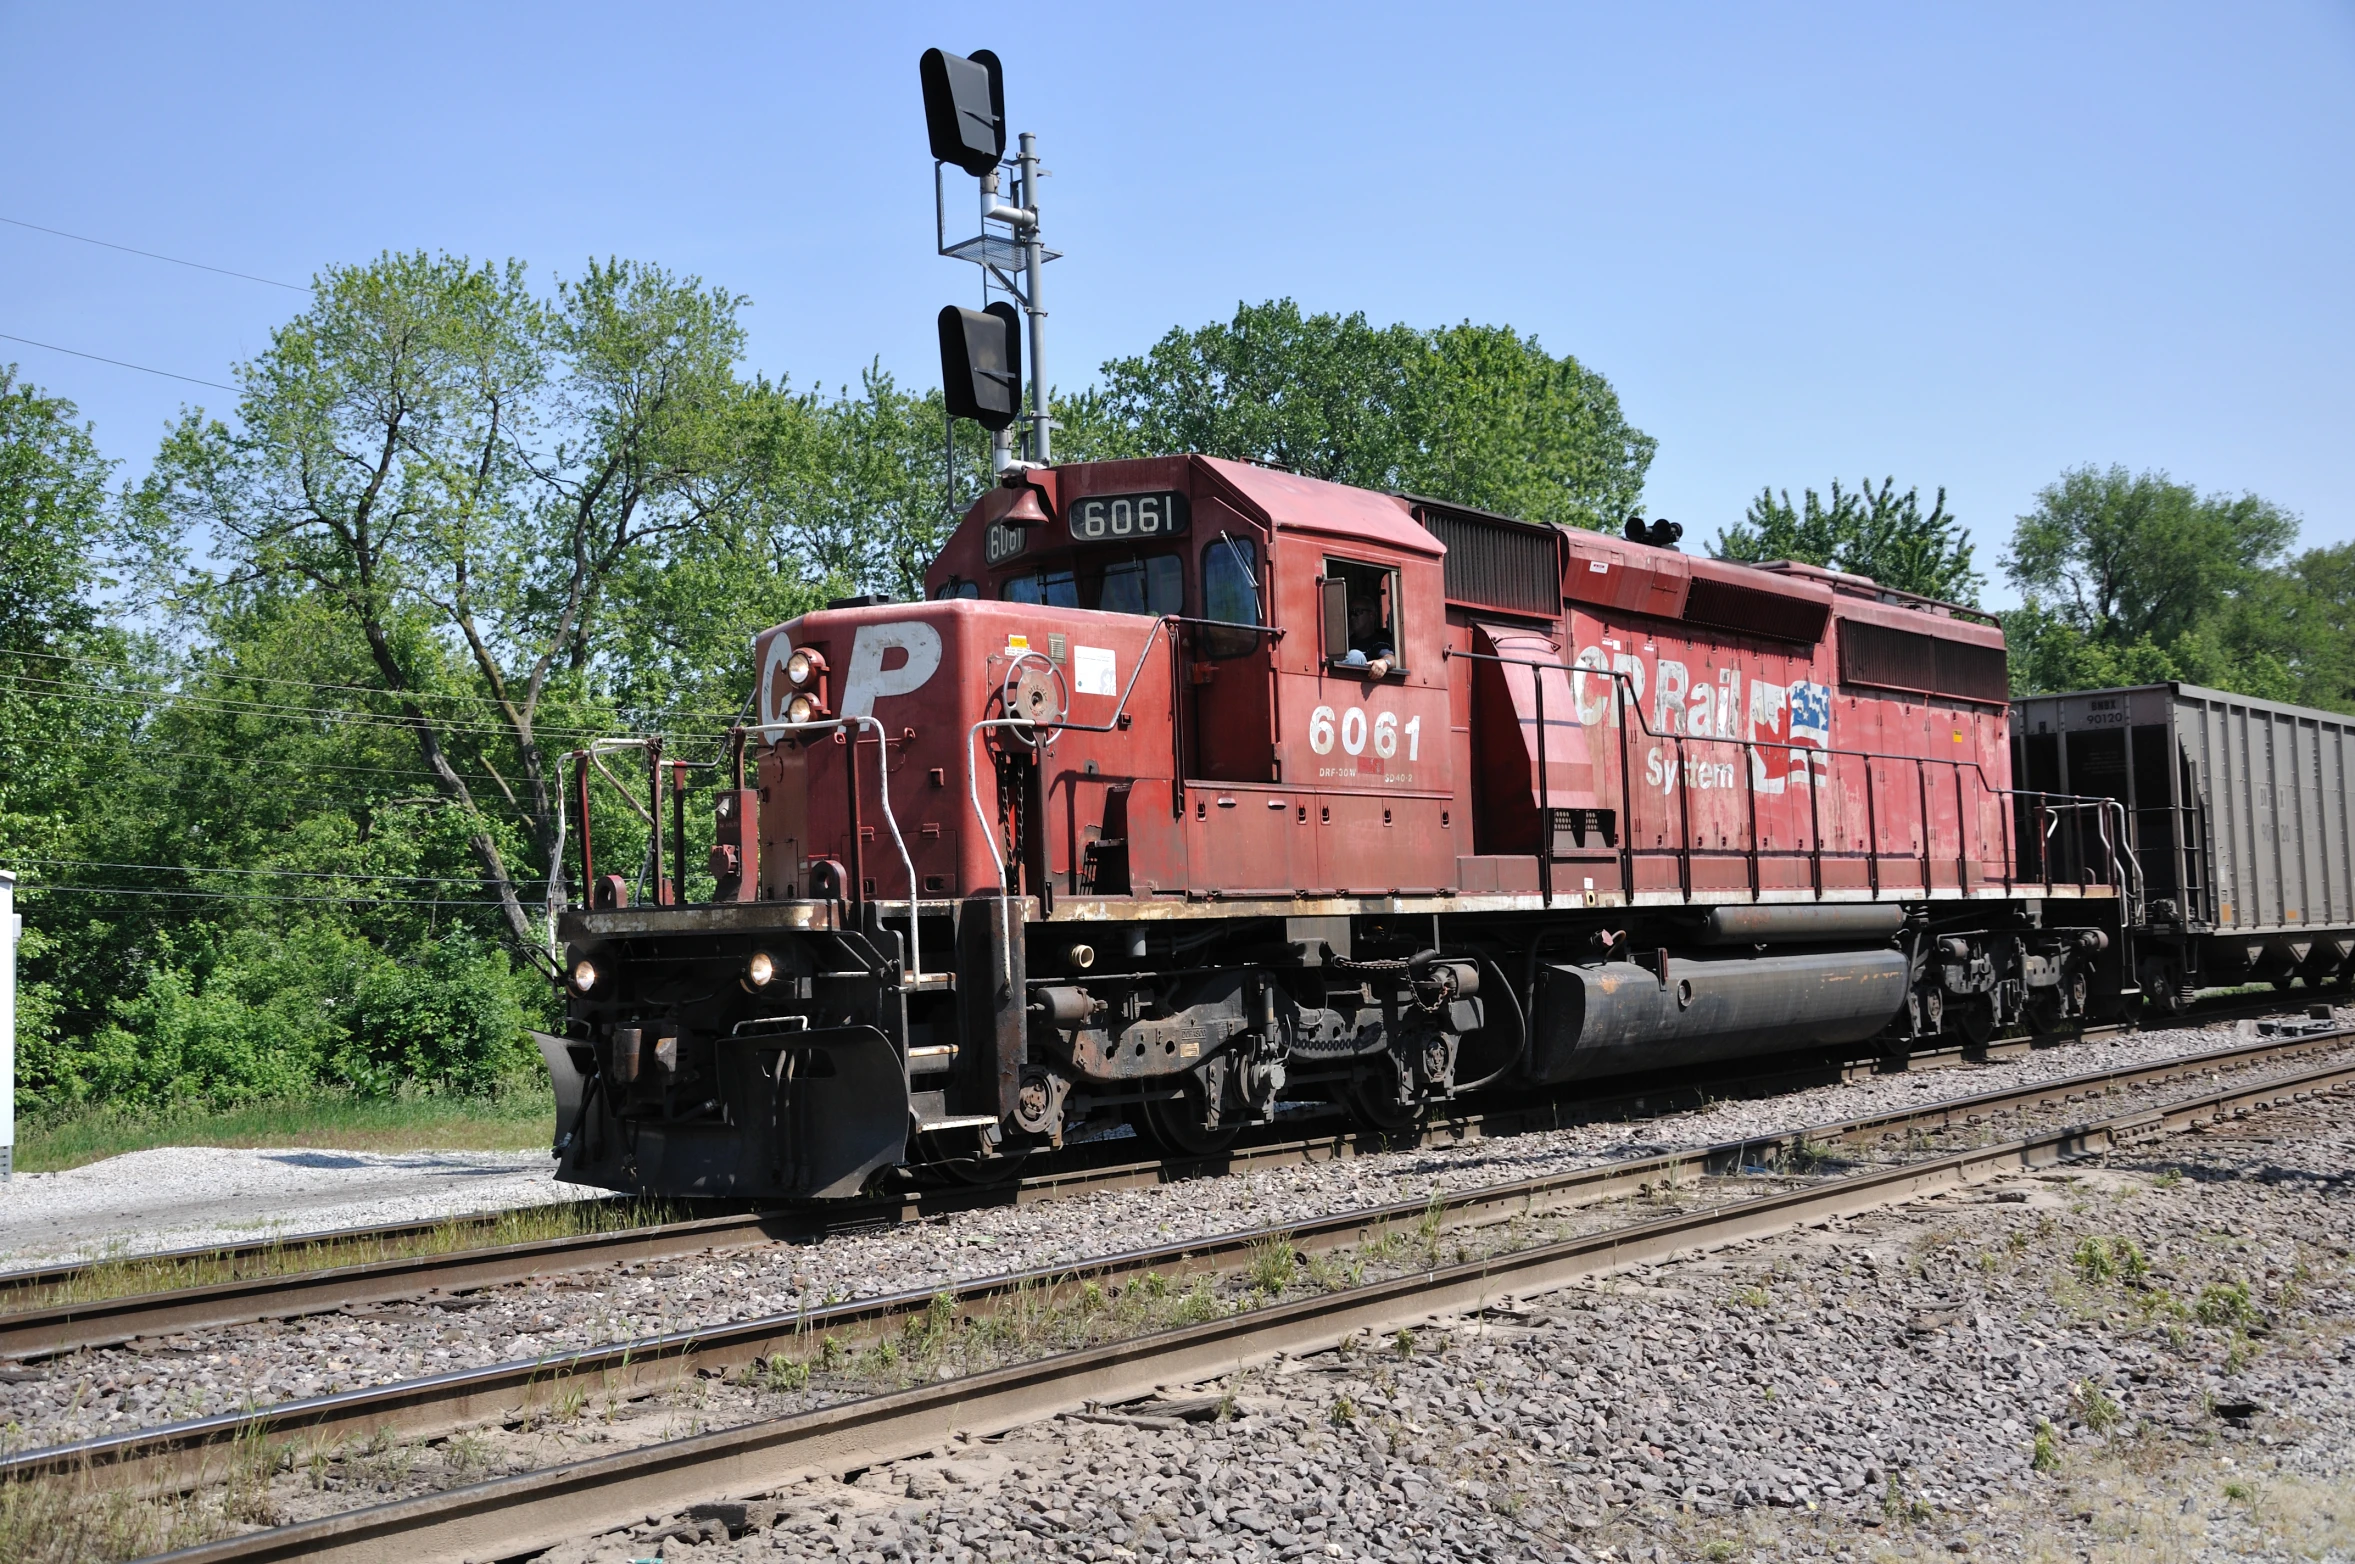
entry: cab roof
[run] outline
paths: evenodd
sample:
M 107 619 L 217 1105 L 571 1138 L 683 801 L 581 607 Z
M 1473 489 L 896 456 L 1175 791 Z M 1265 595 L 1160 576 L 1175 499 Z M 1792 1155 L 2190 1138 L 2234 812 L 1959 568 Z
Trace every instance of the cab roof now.
M 1193 460 L 1283 530 L 1378 543 L 1424 557 L 1439 558 L 1445 547 L 1413 519 L 1406 501 L 1398 497 L 1230 459 L 1197 456 Z

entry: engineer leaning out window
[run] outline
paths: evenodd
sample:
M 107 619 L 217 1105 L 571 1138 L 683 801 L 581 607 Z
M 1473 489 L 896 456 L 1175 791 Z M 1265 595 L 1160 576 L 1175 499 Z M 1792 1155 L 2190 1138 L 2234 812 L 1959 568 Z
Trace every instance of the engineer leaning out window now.
M 1329 654 L 1337 666 L 1362 670 L 1372 679 L 1381 679 L 1401 665 L 1397 649 L 1398 635 L 1394 612 L 1396 572 L 1388 568 L 1329 559 L 1326 563 L 1327 579 L 1344 584 L 1347 606 L 1345 647 Z

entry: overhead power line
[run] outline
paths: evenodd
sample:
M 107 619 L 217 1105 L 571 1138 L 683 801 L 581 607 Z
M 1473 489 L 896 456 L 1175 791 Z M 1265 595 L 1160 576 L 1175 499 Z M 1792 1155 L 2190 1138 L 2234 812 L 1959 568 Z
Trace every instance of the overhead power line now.
M 237 387 L 129 362 L 18 336 L 10 333 L 0 332 L 0 338 L 56 352 L 163 377 L 220 389 L 234 393 L 240 391 Z
M 25 882 L 17 888 L 20 895 L 43 893 L 73 893 L 147 898 L 194 899 L 236 902 L 432 907 L 494 907 L 504 905 L 497 900 L 347 896 L 302 896 L 60 884 Z
M 0 684 L 32 692 L 111 703 L 142 705 L 175 704 L 185 709 L 216 714 L 356 726 L 410 732 L 419 726 L 418 720 L 398 714 L 236 700 L 137 687 L 110 688 L 35 675 L 0 671 Z M 506 726 L 428 716 L 433 727 L 441 733 L 506 738 L 512 733 Z M 609 737 L 609 730 L 551 726 L 535 727 L 535 737 L 552 740 Z M 686 739 L 725 739 L 725 734 L 689 733 L 675 736 Z
M 13 860 L 20 863 L 203 875 L 230 875 L 481 886 L 485 876 L 451 877 L 401 875 L 353 871 L 304 871 L 285 869 L 244 869 L 34 857 Z
M 377 696 L 424 702 L 458 702 L 504 711 L 503 703 L 493 697 L 446 691 L 420 690 L 395 691 L 382 686 L 349 682 L 321 682 L 248 672 L 235 666 L 214 664 L 179 671 L 179 676 L 212 678 L 226 684 L 272 684 L 347 695 Z M 11 652 L 9 656 L 123 671 L 139 676 L 152 671 L 126 659 L 98 657 L 85 653 L 59 653 L 26 650 Z M 669 710 L 652 714 L 654 720 L 665 722 L 729 722 L 741 713 Z
M 286 283 L 258 276 L 64 231 L 0 215 L 0 222 L 69 239 L 186 267 L 208 271 L 295 292 L 308 293 L 315 291 L 307 286 Z

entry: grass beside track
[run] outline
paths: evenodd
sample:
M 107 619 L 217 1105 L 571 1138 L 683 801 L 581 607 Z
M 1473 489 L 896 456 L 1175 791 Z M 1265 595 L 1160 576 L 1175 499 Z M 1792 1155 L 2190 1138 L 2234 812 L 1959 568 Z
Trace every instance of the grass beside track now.
M 194 1103 L 158 1109 L 131 1109 L 109 1106 L 76 1107 L 31 1116 L 19 1122 L 15 1167 L 21 1173 L 61 1171 L 129 1152 L 168 1146 L 291 1147 L 389 1152 L 417 1150 L 543 1150 L 550 1140 L 555 1107 L 545 1083 L 528 1081 L 483 1097 L 416 1095 L 378 1098 L 325 1090 L 303 1097 L 216 1108 Z
M 293 1239 L 246 1252 L 221 1251 L 173 1258 L 126 1256 L 101 1259 L 56 1285 L 31 1291 L 11 1302 L 14 1309 L 34 1309 L 136 1296 L 261 1277 L 288 1275 L 376 1261 L 437 1255 L 652 1226 L 683 1219 L 689 1213 L 664 1201 L 581 1200 L 554 1203 L 504 1212 L 491 1219 L 457 1216 L 417 1233 L 395 1237 L 326 1241 Z

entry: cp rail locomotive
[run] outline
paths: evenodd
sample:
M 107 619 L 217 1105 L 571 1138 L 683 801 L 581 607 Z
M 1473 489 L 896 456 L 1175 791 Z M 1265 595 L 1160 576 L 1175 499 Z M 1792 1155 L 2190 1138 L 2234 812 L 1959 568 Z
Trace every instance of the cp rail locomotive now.
M 579 873 L 590 903 L 562 917 L 567 1027 L 540 1040 L 557 1089 L 560 1177 L 613 1189 L 770 1199 L 852 1197 L 899 1169 L 987 1178 L 1033 1150 L 1130 1126 L 1176 1154 L 1215 1154 L 1243 1128 L 1316 1103 L 1384 1132 L 1470 1092 L 1513 1093 L 1809 1047 L 1888 1053 L 2068 1029 L 2225 978 L 2338 978 L 2355 934 L 2342 769 L 2319 770 L 2309 712 L 2248 782 L 2249 703 L 2226 697 L 2213 754 L 2185 741 L 2206 692 L 2117 692 L 2010 704 L 2002 631 L 1988 616 L 1799 563 L 1753 567 L 1682 554 L 1665 523 L 1618 536 L 1555 528 L 1228 460 L 1185 457 L 1010 469 L 967 515 L 927 574 L 924 601 L 844 600 L 756 637 L 757 690 L 713 807 L 711 901 L 684 905 L 684 768 L 652 752 L 649 862 L 601 875 L 589 822 L 591 756 L 575 757 Z M 2218 833 L 2210 797 L 2258 784 L 2298 798 L 2314 851 L 2239 890 L 2276 828 Z

